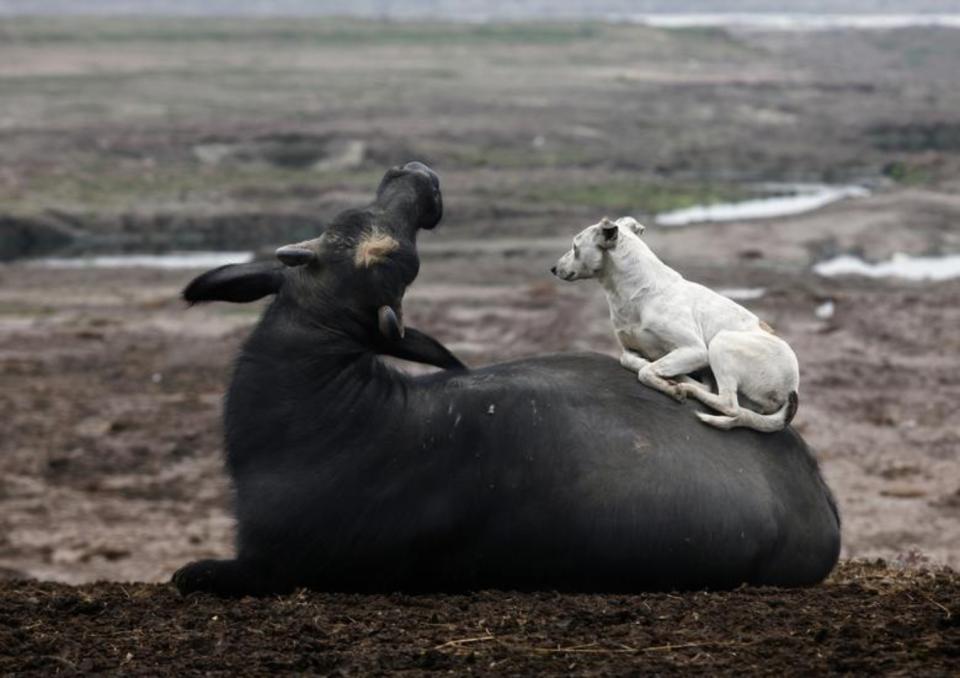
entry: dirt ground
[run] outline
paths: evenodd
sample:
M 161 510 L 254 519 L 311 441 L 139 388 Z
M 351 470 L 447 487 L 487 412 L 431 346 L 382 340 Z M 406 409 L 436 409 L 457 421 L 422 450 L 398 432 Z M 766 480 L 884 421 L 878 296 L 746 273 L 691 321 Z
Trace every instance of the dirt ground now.
M 444 224 L 421 238 L 422 273 L 405 300 L 406 322 L 435 334 L 472 366 L 558 350 L 616 351 L 599 286 L 558 282 L 547 273 L 576 230 L 606 214 L 637 216 L 748 192 L 754 181 L 862 182 L 874 193 L 798 217 L 648 230 L 645 238 L 665 260 L 689 277 L 720 289 L 752 290 L 744 302 L 793 345 L 801 361 L 801 402 L 795 425 L 815 450 L 842 510 L 844 563 L 827 585 L 803 591 L 766 590 L 623 597 L 482 592 L 458 597 L 362 597 L 306 593 L 268 601 L 179 598 L 162 583 L 185 561 L 230 554 L 233 528 L 228 484 L 222 469 L 220 411 L 231 360 L 263 306 L 214 305 L 185 309 L 178 292 L 197 271 L 47 269 L 20 259 L 0 263 L 0 581 L 0 673 L 113 670 L 151 674 L 241 670 L 370 673 L 389 669 L 561 673 L 805 671 L 947 674 L 956 663 L 960 554 L 960 305 L 960 279 L 940 283 L 820 277 L 810 271 L 816 261 L 848 251 L 879 262 L 899 252 L 926 256 L 960 252 L 960 127 L 955 32 L 917 30 L 851 34 L 751 35 L 592 25 L 464 27 L 321 22 L 5 22 L 0 36 L 0 260 L 69 242 L 68 252 L 183 248 L 260 249 L 311 235 L 336 211 L 366 201 L 386 165 L 418 157 L 441 172 L 446 208 Z
M 0 583 L 0 673 L 40 675 L 112 672 L 153 675 L 305 673 L 367 675 L 389 672 L 503 675 L 613 675 L 706 673 L 710 675 L 754 673 L 829 674 L 954 676 L 960 656 L 960 577 L 953 571 L 892 570 L 876 563 L 846 563 L 825 585 L 805 590 L 746 588 L 726 593 L 656 594 L 625 596 L 527 594 L 487 591 L 455 596 L 366 596 L 304 592 L 278 598 L 225 601 L 206 596 L 180 597 L 169 585 L 102 583 L 75 588 L 53 583 Z
M 220 304 L 187 309 L 177 295 L 195 271 L 53 270 L 22 263 L 0 268 L 0 408 L 0 567 L 43 579 L 80 583 L 99 579 L 161 581 L 186 560 L 229 554 L 232 530 L 228 488 L 221 466 L 221 401 L 232 357 L 263 307 Z M 742 302 L 771 324 L 796 350 L 802 367 L 801 405 L 794 424 L 814 448 L 839 501 L 844 523 L 843 555 L 960 566 L 960 474 L 956 473 L 960 439 L 956 404 L 960 399 L 960 280 L 926 283 L 818 277 L 791 261 L 818 242 L 828 224 L 834 238 L 866 249 L 889 220 L 900 221 L 902 235 L 884 235 L 884 240 L 957 237 L 916 216 L 936 206 L 950 223 L 960 211 L 957 204 L 915 192 L 865 198 L 792 219 L 648 231 L 650 245 L 687 275 L 720 289 L 763 289 L 763 297 Z M 567 245 L 562 241 L 510 252 L 494 247 L 479 253 L 470 241 L 448 241 L 431 254 L 432 234 L 424 234 L 422 273 L 404 302 L 408 323 L 433 333 L 473 366 L 552 351 L 595 350 L 616 354 L 602 292 L 594 282 L 560 283 L 547 270 Z M 815 310 L 829 300 L 835 304 L 832 318 L 818 318 Z M 710 258 L 689 255 L 710 250 Z

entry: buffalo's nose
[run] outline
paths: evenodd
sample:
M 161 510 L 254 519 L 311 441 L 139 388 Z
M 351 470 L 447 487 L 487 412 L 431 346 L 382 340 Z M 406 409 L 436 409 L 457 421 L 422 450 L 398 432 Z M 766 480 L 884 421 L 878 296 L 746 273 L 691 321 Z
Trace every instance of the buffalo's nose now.
M 436 172 L 422 162 L 416 161 L 406 163 L 403 167 L 403 170 L 423 173 L 429 176 L 435 188 L 439 188 L 439 177 Z
M 555 275 L 557 274 L 557 270 L 556 266 L 552 266 L 550 270 L 553 275 Z

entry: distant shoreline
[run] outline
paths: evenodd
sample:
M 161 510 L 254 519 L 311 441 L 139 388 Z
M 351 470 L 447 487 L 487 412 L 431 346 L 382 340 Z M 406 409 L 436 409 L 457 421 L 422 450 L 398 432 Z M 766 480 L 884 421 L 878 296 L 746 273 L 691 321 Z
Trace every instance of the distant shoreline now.
M 719 28 L 775 31 L 882 30 L 925 27 L 960 29 L 960 4 L 939 3 L 949 11 L 880 12 L 860 11 L 850 8 L 825 12 L 809 10 L 789 11 L 710 11 L 649 9 L 654 3 L 648 3 L 638 11 L 632 3 L 612 1 L 566 7 L 563 2 L 547 5 L 534 0 L 506 3 L 465 3 L 449 6 L 441 0 L 415 0 L 401 3 L 388 0 L 356 1 L 348 11 L 338 2 L 305 2 L 301 0 L 276 0 L 269 2 L 170 0 L 0 0 L 0 17 L 119 17 L 168 18 L 202 17 L 219 18 L 321 18 L 332 17 L 405 22 L 471 23 L 560 22 L 591 21 L 609 23 L 633 23 L 668 29 Z

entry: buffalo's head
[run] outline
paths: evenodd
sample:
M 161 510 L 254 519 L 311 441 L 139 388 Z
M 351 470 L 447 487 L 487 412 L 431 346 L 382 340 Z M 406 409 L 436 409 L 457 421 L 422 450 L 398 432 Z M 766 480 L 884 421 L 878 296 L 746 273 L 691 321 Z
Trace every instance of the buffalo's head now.
M 402 307 L 403 295 L 420 270 L 415 238 L 419 229 L 433 229 L 441 219 L 443 210 L 439 179 L 435 172 L 421 162 L 411 162 L 387 171 L 379 185 L 374 202 L 366 208 L 343 211 L 316 238 L 278 248 L 275 255 L 280 262 L 258 262 L 225 266 L 207 272 L 192 281 L 182 294 L 189 303 L 217 300 L 239 302 L 251 301 L 277 293 L 277 304 L 297 323 L 326 330 L 336 335 L 364 342 L 402 342 L 405 334 Z

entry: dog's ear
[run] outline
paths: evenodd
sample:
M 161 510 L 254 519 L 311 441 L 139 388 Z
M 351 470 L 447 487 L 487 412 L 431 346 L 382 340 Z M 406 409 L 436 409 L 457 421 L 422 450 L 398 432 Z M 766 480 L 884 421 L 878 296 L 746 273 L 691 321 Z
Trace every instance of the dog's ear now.
M 635 234 L 635 235 L 640 236 L 645 232 L 645 226 L 639 222 L 635 218 L 628 216 L 618 218 L 617 224 L 622 227 L 627 229 Z
M 599 239 L 598 246 L 602 249 L 612 249 L 616 244 L 618 239 L 619 229 L 618 224 L 605 217 L 600 221 Z

